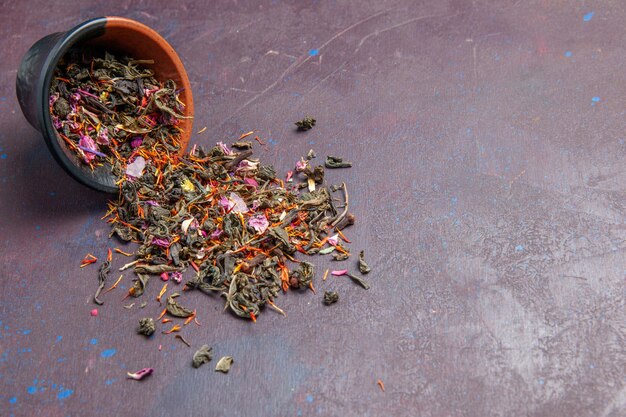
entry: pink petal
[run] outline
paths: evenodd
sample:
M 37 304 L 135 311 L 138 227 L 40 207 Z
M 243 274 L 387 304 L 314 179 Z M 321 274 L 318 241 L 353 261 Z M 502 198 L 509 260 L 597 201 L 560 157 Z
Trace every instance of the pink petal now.
M 336 234 L 328 238 L 328 240 L 327 240 L 330 245 L 335 246 L 338 244 L 338 238 L 339 238 L 338 234 Z
M 98 316 L 98 310 L 96 309 L 92 309 L 90 313 L 92 317 L 93 316 L 95 317 Z
M 250 185 L 256 189 L 259 185 L 257 181 L 253 178 L 245 178 L 244 181 L 246 184 Z
M 99 153 L 96 143 L 89 136 L 85 135 L 81 135 L 80 139 L 78 143 L 79 147 L 89 153 L 84 153 L 85 157 L 85 161 L 88 162 L 92 161 L 96 156 L 97 153 Z
M 163 272 L 160 276 L 160 277 L 162 280 L 163 281 L 167 281 L 169 280 L 169 276 L 167 272 Z
M 224 153 L 226 155 L 232 155 L 233 153 L 233 151 L 229 149 L 227 145 L 222 142 L 218 142 L 217 145 Z
M 143 139 L 140 137 L 134 137 L 131 141 L 131 146 L 134 150 L 135 149 L 142 145 Z
M 286 177 L 286 182 L 290 182 L 292 181 L 293 171 L 288 171 Z
M 231 201 L 226 197 L 224 196 L 225 197 L 221 197 L 219 201 L 219 205 L 223 207 L 227 212 L 229 211 L 234 207 L 235 203 Z
M 258 233 L 264 233 L 267 229 L 269 225 L 269 223 L 265 215 L 261 213 L 259 213 L 249 218 L 248 223 L 248 225 L 254 229 Z
M 303 160 L 305 159 L 301 157 L 301 158 L 295 165 L 295 170 L 298 172 L 304 171 L 306 168 L 308 164 L 307 161 Z
M 219 200 L 219 204 L 227 211 L 231 211 L 235 213 L 247 213 L 249 210 L 247 206 L 243 200 L 237 193 L 231 192 L 229 198 L 223 197 Z
M 169 242 L 167 239 L 153 238 L 152 245 L 163 247 L 165 248 L 169 247 Z
M 178 284 L 180 284 L 182 281 L 182 273 L 178 271 L 171 273 L 171 279 Z
M 104 145 L 108 145 L 109 143 L 108 130 L 106 126 L 102 126 L 99 131 L 96 139 L 97 143 Z
M 222 230 L 220 229 L 216 229 L 211 235 L 211 239 L 213 239 L 217 238 L 222 234 Z
M 342 276 L 347 274 L 348 272 L 348 270 L 346 269 L 342 270 L 337 270 L 331 271 L 331 275 L 338 276 Z
M 145 159 L 141 156 L 137 156 L 133 162 L 127 165 L 126 171 L 126 175 L 131 176 L 129 177 L 139 178 L 143 175 L 143 171 L 145 167 L 146 163 Z
M 129 378 L 136 380 L 141 380 L 146 377 L 152 374 L 154 370 L 153 368 L 145 368 L 133 373 L 128 372 L 127 374 Z

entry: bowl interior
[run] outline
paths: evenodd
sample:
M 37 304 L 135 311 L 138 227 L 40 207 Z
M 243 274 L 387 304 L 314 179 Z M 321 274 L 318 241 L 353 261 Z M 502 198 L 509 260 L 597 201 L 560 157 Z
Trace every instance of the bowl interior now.
M 154 71 L 156 79 L 160 81 L 172 79 L 180 90 L 179 98 L 185 105 L 184 115 L 191 118 L 181 119 L 180 125 L 181 131 L 180 142 L 182 154 L 185 150 L 191 137 L 194 109 L 191 87 L 186 72 L 180 59 L 172 47 L 156 32 L 150 28 L 140 23 L 129 19 L 117 17 L 107 17 L 104 30 L 97 30 L 90 27 L 84 29 L 86 33 L 77 34 L 75 42 L 69 41 L 66 50 L 58 56 L 59 60 L 69 49 L 80 48 L 96 48 L 108 51 L 115 54 L 130 56 L 137 60 L 146 59 L 154 60 L 154 64 L 145 66 Z M 118 188 L 115 184 L 116 180 L 108 163 L 93 170 L 88 166 L 73 152 L 67 148 L 52 126 L 49 110 L 46 110 L 46 129 L 56 140 L 57 144 L 56 149 L 62 152 L 65 167 L 69 170 L 72 175 L 87 185 L 105 192 L 116 192 Z M 57 59 L 50 71 L 53 72 L 56 67 Z M 45 90 L 47 95 L 49 87 L 49 81 Z M 80 26 L 73 31 L 81 32 Z

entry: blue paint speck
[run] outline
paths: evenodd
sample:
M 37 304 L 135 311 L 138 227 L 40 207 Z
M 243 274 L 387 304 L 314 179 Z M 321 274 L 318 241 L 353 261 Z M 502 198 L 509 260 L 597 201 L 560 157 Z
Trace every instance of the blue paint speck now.
M 101 357 L 105 358 L 109 358 L 114 356 L 116 353 L 116 349 L 114 348 L 110 349 L 108 349 L 101 352 Z
M 572 52 L 570 51 L 566 51 L 564 54 L 564 56 L 569 58 L 570 57 L 572 56 Z
M 1 156 L 0 154 L 0 158 L 5 159 L 9 156 L 5 153 L 4 152 Z
M 90 344 L 95 345 L 99 342 L 98 341 L 96 338 L 92 338 L 90 341 Z
M 72 395 L 74 391 L 70 389 L 63 389 L 57 394 L 57 398 L 60 400 L 67 398 Z
M 307 402 L 312 403 L 314 400 L 313 396 L 311 395 L 307 395 L 306 400 Z
M 61 357 L 57 359 L 57 362 L 60 363 L 65 362 L 67 359 L 63 357 Z
M 22 334 L 25 335 L 27 335 L 31 333 L 33 331 L 28 329 L 27 330 L 23 330 Z
M 38 225 L 34 228 L 37 230 L 40 230 L 41 228 L 42 227 Z
M 594 14 L 594 12 L 592 11 L 583 16 L 583 21 L 588 22 L 586 21 L 590 21 L 593 18 Z
M 37 391 L 37 387 L 35 386 L 31 386 L 27 388 L 27 392 L 30 394 L 35 394 Z
M 15 404 L 17 401 L 17 397 L 13 397 L 9 399 L 9 403 L 11 404 Z
M 56 196 L 56 192 L 49 192 L 49 195 L 53 197 Z
M 319 50 L 317 49 L 312 49 L 309 51 L 309 55 L 311 56 L 315 56 L 319 54 Z
M 59 334 L 56 338 L 57 343 L 58 342 L 61 341 L 63 337 L 60 335 Z
M 105 381 L 106 386 L 107 385 L 111 385 L 118 379 L 114 378 L 113 379 L 109 379 Z
M 523 251 L 524 250 L 524 246 L 522 245 L 517 245 L 515 248 L 516 251 L 519 252 Z
M 297 416 L 300 417 L 303 415 L 302 412 L 302 410 L 297 410 Z
M 597 96 L 593 97 L 592 96 L 592 101 L 595 102 L 600 102 L 601 98 Z

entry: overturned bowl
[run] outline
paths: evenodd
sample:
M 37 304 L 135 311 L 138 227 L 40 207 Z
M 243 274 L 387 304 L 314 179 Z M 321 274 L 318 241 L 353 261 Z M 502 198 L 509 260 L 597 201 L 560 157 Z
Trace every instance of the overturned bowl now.
M 64 144 L 53 126 L 49 108 L 49 89 L 54 72 L 60 59 L 73 47 L 100 47 L 114 53 L 123 54 L 139 59 L 147 59 L 154 60 L 154 65 L 150 65 L 156 79 L 161 80 L 172 79 L 180 89 L 179 98 L 185 106 L 184 119 L 180 120 L 181 135 L 179 140 L 182 153 L 186 148 L 191 135 L 194 109 L 190 83 L 181 60 L 167 41 L 151 28 L 134 20 L 120 17 L 102 17 L 86 21 L 65 32 L 53 33 L 37 41 L 25 54 L 18 70 L 16 82 L 16 92 L 21 109 L 28 122 L 41 133 L 55 160 L 76 180 L 96 190 L 111 193 L 117 192 L 118 188 L 115 183 L 117 179 L 111 172 L 111 166 L 107 163 L 94 169 L 83 163 L 79 157 Z

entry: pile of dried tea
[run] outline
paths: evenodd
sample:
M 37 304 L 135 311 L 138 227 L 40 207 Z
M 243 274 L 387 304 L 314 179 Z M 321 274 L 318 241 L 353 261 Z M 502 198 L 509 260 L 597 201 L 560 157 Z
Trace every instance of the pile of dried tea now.
M 158 318 L 143 317 L 136 332 L 148 337 L 156 332 L 156 323 L 169 324 L 164 334 L 176 333 L 192 322 L 198 324 L 196 311 L 185 307 L 183 294 L 193 291 L 224 296 L 226 307 L 236 316 L 255 321 L 266 306 L 285 314 L 275 303 L 277 296 L 289 290 L 314 290 L 315 271 L 312 263 L 296 259 L 297 253 L 308 255 L 331 255 L 335 261 L 344 261 L 351 256 L 343 229 L 356 221 L 350 210 L 347 184 L 328 186 L 324 180 L 325 168 L 347 168 L 351 163 L 330 155 L 322 166 L 311 164 L 317 155 L 312 151 L 295 163 L 295 172 L 288 172 L 285 182 L 277 176 L 276 170 L 253 156 L 252 143 L 244 140 L 251 132 L 243 135 L 230 147 L 221 142 L 209 150 L 195 145 L 185 156 L 179 153 L 177 126 L 184 111 L 172 81 L 161 83 L 154 79 L 151 71 L 138 66 L 149 62 L 126 58 L 118 59 L 107 53 L 103 58 L 62 62 L 51 85 L 50 110 L 55 128 L 68 146 L 90 165 L 109 162 L 118 179 L 119 193 L 117 200 L 110 202 L 105 218 L 111 226 L 110 236 L 138 245 L 133 255 L 116 248 L 114 252 L 135 258 L 120 270 L 134 269 L 134 279 L 126 297 L 137 298 L 142 296 L 150 282 L 156 279 L 163 283 L 156 301 L 165 301 L 165 307 Z M 94 303 L 102 304 L 101 296 L 116 288 L 122 277 L 105 290 L 111 269 L 112 253 L 110 249 L 106 261 L 100 265 Z M 211 349 L 204 345 L 193 357 L 193 366 L 197 367 L 213 358 Z M 346 269 L 330 273 L 336 276 L 346 275 L 368 290 L 369 284 Z M 224 356 L 215 369 L 227 373 L 233 358 Z M 330 305 L 340 300 L 337 292 L 325 292 L 324 303 Z M 370 271 L 361 251 L 358 266 L 362 274 Z M 297 127 L 309 129 L 316 123 L 314 118 L 306 118 Z M 80 267 L 98 262 L 93 255 L 87 254 Z M 135 380 L 152 373 L 151 369 L 128 375 Z M 189 342 L 177 334 L 177 338 L 190 347 Z M 187 279 L 182 274 L 193 271 Z M 124 307 L 131 309 L 135 302 Z
M 91 56 L 85 51 L 79 50 L 70 52 L 60 60 L 50 85 L 49 107 L 53 126 L 68 148 L 76 153 L 83 162 L 93 167 L 108 162 L 113 166 L 114 173 L 120 177 L 125 173 L 131 176 L 139 176 L 144 161 L 136 157 L 138 151 L 151 149 L 157 144 L 171 151 L 177 151 L 179 132 L 177 127 L 184 112 L 184 105 L 178 98 L 179 92 L 171 79 L 161 83 L 154 78 L 153 71 L 142 66 L 154 63 L 153 61 L 128 58 L 118 58 L 109 53 L 102 53 L 103 57 Z
M 349 215 L 347 200 L 342 207 L 337 207 L 332 191 L 322 183 L 321 167 L 311 167 L 309 162 L 303 159 L 297 163 L 297 170 L 303 174 L 307 191 L 295 186 L 287 187 L 276 175 L 275 168 L 260 163 L 249 150 L 235 152 L 222 142 L 209 150 L 196 146 L 184 157 L 162 148 L 157 156 L 143 149 L 137 152 L 147 160 L 142 174 L 133 178 L 126 177 L 121 181 L 119 201 L 110 203 L 108 220 L 112 227 L 111 236 L 139 244 L 132 266 L 137 277 L 129 291 L 131 297 L 141 297 L 152 276 L 158 276 L 164 281 L 181 282 L 183 271 L 192 267 L 197 273 L 184 283 L 184 289 L 225 295 L 227 307 L 239 317 L 255 320 L 266 305 L 279 310 L 274 301 L 280 292 L 290 289 L 313 288 L 314 267 L 311 263 L 294 259 L 296 252 L 309 255 L 334 253 L 344 259 L 350 254 L 341 229 L 350 223 L 342 221 Z M 165 311 L 169 316 L 188 319 L 196 313 L 178 304 L 178 293 L 168 296 Z M 347 199 L 347 187 L 343 183 L 339 188 Z M 298 266 L 290 269 L 290 262 Z

